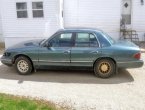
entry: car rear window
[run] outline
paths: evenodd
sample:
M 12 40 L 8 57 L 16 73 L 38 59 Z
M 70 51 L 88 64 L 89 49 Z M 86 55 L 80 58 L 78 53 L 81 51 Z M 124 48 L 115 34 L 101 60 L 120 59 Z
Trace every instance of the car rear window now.
M 107 47 L 111 45 L 107 39 L 100 33 L 96 33 L 98 39 L 100 43 L 101 47 Z

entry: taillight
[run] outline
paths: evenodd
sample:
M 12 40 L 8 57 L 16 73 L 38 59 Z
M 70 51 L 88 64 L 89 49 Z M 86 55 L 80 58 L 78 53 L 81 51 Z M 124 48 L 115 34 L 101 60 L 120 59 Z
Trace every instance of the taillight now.
M 137 59 L 140 59 L 141 57 L 141 53 L 139 52 L 140 53 L 136 53 L 133 57 Z

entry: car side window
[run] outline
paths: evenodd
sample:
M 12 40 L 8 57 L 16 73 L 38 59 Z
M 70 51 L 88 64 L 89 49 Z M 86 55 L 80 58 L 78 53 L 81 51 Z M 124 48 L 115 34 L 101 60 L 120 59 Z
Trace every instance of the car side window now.
M 63 34 L 59 34 L 57 35 L 49 41 L 49 43 L 51 46 L 52 47 L 71 47 L 72 45 L 72 33 L 61 33 Z
M 75 43 L 75 47 L 98 47 L 98 42 L 96 38 L 93 34 L 89 33 L 77 33 Z

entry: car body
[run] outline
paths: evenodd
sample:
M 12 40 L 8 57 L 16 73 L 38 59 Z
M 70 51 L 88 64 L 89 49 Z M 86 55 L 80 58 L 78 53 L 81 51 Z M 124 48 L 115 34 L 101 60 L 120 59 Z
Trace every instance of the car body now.
M 42 68 L 46 68 L 50 66 L 55 66 L 76 67 L 93 67 L 94 69 L 95 74 L 103 78 L 106 78 L 110 76 L 114 73 L 116 72 L 117 68 L 137 68 L 143 66 L 143 60 L 140 59 L 141 53 L 139 47 L 133 43 L 128 41 L 115 41 L 107 34 L 100 30 L 96 29 L 85 29 L 82 28 L 78 29 L 63 29 L 59 30 L 49 38 L 44 40 L 43 39 L 33 40 L 21 43 L 7 49 L 1 59 L 1 62 L 6 65 L 10 66 L 15 65 L 15 66 L 17 70 L 20 74 L 27 74 L 31 73 L 32 70 L 34 70 Z

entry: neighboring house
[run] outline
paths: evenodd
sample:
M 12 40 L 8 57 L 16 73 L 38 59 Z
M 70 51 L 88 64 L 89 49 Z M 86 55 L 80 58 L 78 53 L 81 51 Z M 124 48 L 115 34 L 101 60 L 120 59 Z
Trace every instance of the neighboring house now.
M 109 34 L 115 39 L 119 39 L 120 35 L 120 23 L 121 19 L 125 19 L 126 23 L 126 27 L 129 28 L 136 30 L 138 32 L 140 40 L 144 40 L 143 36 L 145 32 L 145 5 L 144 0 L 0 0 L 1 17 L 0 22 L 2 21 L 2 33 L 5 39 L 6 48 L 7 47 L 8 47 L 19 42 L 31 39 L 34 39 L 47 38 L 53 33 L 60 28 L 65 27 L 65 28 L 72 27 L 85 27 L 98 28 L 102 30 L 103 30 Z M 0 30 L 1 28 L 1 23 L 0 25 Z

